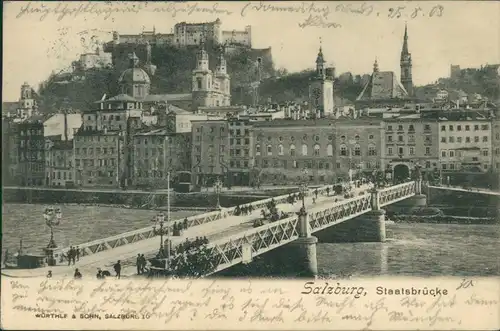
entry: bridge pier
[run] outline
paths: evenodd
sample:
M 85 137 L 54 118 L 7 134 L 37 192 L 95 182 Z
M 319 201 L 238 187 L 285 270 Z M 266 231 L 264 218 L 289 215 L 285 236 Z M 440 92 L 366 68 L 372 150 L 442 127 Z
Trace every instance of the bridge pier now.
M 292 242 L 287 253 L 291 257 L 289 268 L 297 277 L 314 278 L 318 275 L 318 265 L 317 260 L 316 247 L 318 240 L 316 237 L 311 235 L 311 229 L 309 223 L 309 214 L 303 209 L 299 210 L 298 227 L 299 238 Z

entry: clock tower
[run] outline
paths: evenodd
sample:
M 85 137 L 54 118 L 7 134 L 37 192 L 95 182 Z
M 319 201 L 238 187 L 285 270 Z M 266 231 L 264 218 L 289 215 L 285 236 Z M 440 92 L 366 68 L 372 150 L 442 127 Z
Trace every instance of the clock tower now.
M 309 91 L 310 107 L 310 111 L 316 114 L 316 117 L 325 117 L 334 112 L 333 85 L 333 77 L 327 74 L 324 58 L 321 45 L 316 60 L 316 72 L 310 84 Z

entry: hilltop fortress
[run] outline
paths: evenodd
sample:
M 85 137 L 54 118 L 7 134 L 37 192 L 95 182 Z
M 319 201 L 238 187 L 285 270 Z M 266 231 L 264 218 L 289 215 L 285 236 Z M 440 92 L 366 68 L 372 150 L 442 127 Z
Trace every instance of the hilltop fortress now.
M 166 34 L 157 33 L 154 27 L 152 31 L 144 31 L 140 34 L 128 35 L 120 35 L 117 31 L 113 32 L 113 40 L 105 45 L 105 52 L 111 52 L 115 45 L 127 43 L 140 44 L 144 44 L 147 42 L 152 46 L 170 45 L 182 47 L 183 46 L 198 46 L 203 41 L 211 41 L 217 45 L 234 46 L 243 46 L 248 48 L 252 48 L 252 43 L 251 26 L 246 26 L 243 31 L 231 30 L 233 31 L 222 31 L 222 23 L 219 18 L 212 22 L 196 23 L 191 23 L 181 22 L 174 25 L 173 33 Z

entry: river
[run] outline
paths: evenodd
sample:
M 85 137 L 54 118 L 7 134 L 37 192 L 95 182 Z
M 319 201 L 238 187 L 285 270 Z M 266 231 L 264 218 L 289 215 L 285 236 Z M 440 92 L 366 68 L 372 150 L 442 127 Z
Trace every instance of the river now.
M 429 276 L 455 275 L 470 276 L 500 275 L 500 263 L 498 258 L 500 231 L 499 225 L 465 225 L 449 224 L 397 223 L 387 225 L 388 241 L 384 243 L 346 243 L 332 244 L 320 243 L 317 247 L 317 254 L 320 276 L 341 275 L 365 276 L 386 275 Z M 63 207 L 63 222 L 55 230 L 56 242 L 63 245 L 76 244 L 102 238 L 151 225 L 151 219 L 156 212 L 145 210 L 134 210 L 111 207 L 99 207 L 71 205 Z M 23 246 L 29 251 L 36 251 L 36 248 L 46 245 L 49 239 L 49 232 L 41 216 L 44 205 L 4 204 L 2 212 L 2 249 L 8 248 L 12 253 L 19 248 L 19 239 L 23 238 Z M 180 219 L 197 212 L 174 212 L 171 217 Z

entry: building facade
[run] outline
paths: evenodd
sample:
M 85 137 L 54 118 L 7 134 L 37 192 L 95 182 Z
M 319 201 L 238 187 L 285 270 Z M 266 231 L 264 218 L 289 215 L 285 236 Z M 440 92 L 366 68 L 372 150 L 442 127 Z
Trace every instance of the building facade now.
M 73 140 L 75 173 L 76 185 L 84 187 L 96 187 L 100 186 L 109 187 L 119 187 L 124 171 L 126 165 L 125 144 L 123 133 L 116 131 L 108 131 L 86 130 L 80 129 Z
M 476 111 L 451 111 L 439 114 L 439 149 L 440 151 L 439 160 L 442 172 L 447 173 L 476 173 L 487 172 L 492 165 L 492 135 L 491 120 L 487 113 Z
M 42 186 L 47 184 L 45 178 L 45 151 L 44 126 L 43 127 L 44 118 L 37 116 L 33 116 L 20 123 L 19 124 L 19 146 L 18 153 L 19 157 L 20 183 L 23 186 Z
M 382 151 L 384 152 L 382 160 L 382 167 L 390 172 L 392 177 L 399 180 L 403 180 L 410 177 L 416 166 L 420 166 L 422 172 L 430 172 L 439 169 L 439 131 L 437 119 L 424 117 L 419 114 L 404 116 L 392 119 L 384 119 L 383 124 L 383 146 Z
M 133 138 L 134 167 L 133 168 L 133 185 L 137 187 L 162 188 L 167 188 L 168 173 L 170 173 L 171 182 L 174 182 L 179 175 L 191 171 L 191 132 L 187 133 L 173 133 L 166 129 L 162 128 L 152 129 L 144 130 L 135 134 Z
M 198 187 L 211 187 L 218 179 L 227 183 L 230 172 L 229 164 L 230 152 L 230 145 L 229 124 L 227 120 L 223 119 L 211 119 L 204 121 L 192 121 L 192 184 Z
M 75 187 L 75 173 L 73 147 L 73 141 L 57 139 L 50 139 L 46 139 L 46 157 L 45 159 L 46 163 L 45 167 L 46 175 L 46 184 L 51 187 Z
M 335 152 L 336 140 L 333 120 L 322 119 L 318 120 L 278 120 L 266 122 L 254 123 L 254 153 L 255 160 L 252 175 L 257 178 L 251 178 L 254 183 L 282 185 L 296 185 L 304 181 L 311 184 L 330 183 L 334 182 L 336 177 L 335 170 Z
M 500 116 L 499 118 L 498 115 L 492 120 L 492 140 L 491 138 L 492 144 L 492 166 L 494 171 L 497 172 L 498 176 L 500 176 Z
M 359 175 L 370 173 L 377 169 L 385 169 L 381 161 L 383 152 L 382 131 L 383 127 L 380 120 L 376 119 L 340 119 L 335 122 L 335 142 L 336 155 L 335 172 L 338 178 L 345 180 L 355 178 Z
M 230 185 L 243 186 L 249 186 L 251 183 L 251 170 L 254 166 L 254 147 L 253 127 L 251 122 L 247 120 L 242 120 L 234 118 L 229 120 L 229 135 L 230 139 L 229 164 L 229 178 Z

